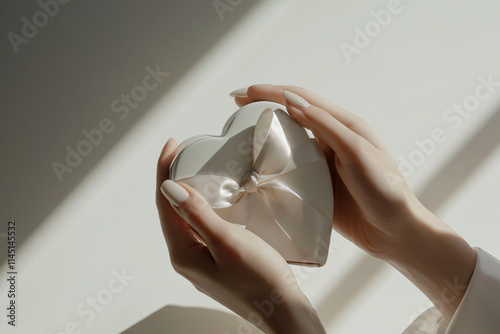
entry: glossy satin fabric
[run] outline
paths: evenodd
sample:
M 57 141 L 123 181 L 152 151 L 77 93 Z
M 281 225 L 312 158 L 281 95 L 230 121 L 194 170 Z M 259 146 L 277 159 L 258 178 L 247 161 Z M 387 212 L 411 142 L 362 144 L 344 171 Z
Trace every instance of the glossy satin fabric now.
M 324 256 L 325 249 L 318 249 L 318 241 L 325 240 L 329 241 L 332 222 L 316 209 L 313 203 L 308 203 L 292 189 L 287 186 L 283 180 L 290 177 L 304 178 L 304 173 L 300 169 L 307 166 L 308 170 L 322 169 L 320 165 L 324 163 L 324 154 L 312 140 L 305 143 L 302 149 L 297 150 L 293 164 L 289 164 L 292 154 L 286 135 L 287 127 L 280 120 L 272 109 L 266 109 L 259 118 L 255 126 L 253 138 L 253 171 L 244 178 L 243 182 L 239 183 L 228 175 L 198 175 L 178 180 L 191 186 L 199 192 L 215 210 L 231 210 L 230 215 L 238 222 L 246 222 L 245 227 L 259 235 L 266 233 L 266 224 L 275 224 L 286 237 L 302 255 L 302 262 L 314 264 L 325 263 L 319 257 Z M 329 238 L 322 238 L 326 233 Z M 319 246 L 324 248 L 326 242 Z M 288 254 L 282 254 L 286 259 Z

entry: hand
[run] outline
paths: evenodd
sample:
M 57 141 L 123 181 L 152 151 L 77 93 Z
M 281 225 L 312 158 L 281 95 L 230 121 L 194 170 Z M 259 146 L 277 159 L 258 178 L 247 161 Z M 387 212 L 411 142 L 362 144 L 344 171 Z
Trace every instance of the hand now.
M 382 258 L 390 254 L 400 241 L 400 235 L 405 232 L 406 227 L 404 221 L 417 204 L 417 201 L 395 162 L 379 139 L 363 119 L 336 106 L 316 95 L 301 88 L 286 86 L 256 85 L 249 88 L 246 97 L 236 97 L 236 104 L 241 105 L 258 100 L 269 100 L 286 105 L 291 116 L 299 123 L 313 132 L 322 146 L 330 166 L 334 196 L 334 228 L 341 234 L 372 255 Z M 313 105 L 299 109 L 286 100 L 284 93 L 285 89 L 305 98 L 304 103 Z
M 296 280 L 287 263 L 276 250 L 250 231 L 228 222 L 219 217 L 200 195 L 190 186 L 169 180 L 169 168 L 177 150 L 177 143 L 171 138 L 166 144 L 158 160 L 157 173 L 156 202 L 163 232 L 167 244 L 172 265 L 177 272 L 189 280 L 197 289 L 224 305 L 266 332 L 287 333 L 325 333 L 315 311 L 300 290 Z
M 363 119 L 329 102 L 315 94 L 302 88 L 291 86 L 255 85 L 245 89 L 239 90 L 232 93 L 237 104 L 241 106 L 251 102 L 263 100 L 276 102 L 285 105 L 290 115 L 299 123 L 312 131 L 322 147 L 329 163 L 334 191 L 334 217 L 333 226 L 337 231 L 373 256 L 389 262 L 406 276 L 434 302 L 447 319 L 451 319 L 462 298 L 471 276 L 475 263 L 475 251 L 461 237 L 423 206 L 411 190 L 398 167 L 388 151 L 373 131 Z M 448 297 L 443 302 L 443 293 L 450 290 L 448 283 L 455 282 L 462 288 L 454 298 Z

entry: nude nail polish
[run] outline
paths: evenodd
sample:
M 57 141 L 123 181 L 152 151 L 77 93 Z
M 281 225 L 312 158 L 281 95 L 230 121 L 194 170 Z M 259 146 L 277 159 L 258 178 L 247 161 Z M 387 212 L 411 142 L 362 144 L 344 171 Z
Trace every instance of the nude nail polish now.
M 181 186 L 175 182 L 171 180 L 167 180 L 163 182 L 161 186 L 161 190 L 165 197 L 172 203 L 177 206 L 179 206 L 185 202 L 188 199 L 189 195 L 187 191 Z
M 232 92 L 230 94 L 231 97 L 247 97 L 247 93 L 248 87 L 244 87 L 246 88 L 242 88 L 235 90 Z
M 298 108 L 305 108 L 311 105 L 303 98 L 296 94 L 289 91 L 284 91 L 284 93 L 283 93 L 285 98 L 289 103 Z

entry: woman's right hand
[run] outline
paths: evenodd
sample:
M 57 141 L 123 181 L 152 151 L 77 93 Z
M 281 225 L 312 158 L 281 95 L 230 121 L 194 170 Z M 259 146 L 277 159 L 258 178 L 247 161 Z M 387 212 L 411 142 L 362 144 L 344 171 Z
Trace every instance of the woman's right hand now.
M 246 98 L 237 98 L 236 102 L 241 105 L 259 99 L 270 100 L 286 105 L 289 113 L 296 121 L 313 132 L 322 146 L 330 166 L 334 191 L 334 228 L 341 234 L 372 255 L 383 258 L 399 246 L 401 235 L 408 231 L 408 226 L 412 222 L 408 218 L 415 214 L 421 207 L 390 154 L 377 136 L 363 119 L 345 110 L 302 88 L 286 86 L 257 85 L 249 87 Z
M 337 231 L 373 256 L 389 262 L 406 276 L 434 302 L 442 299 L 443 292 L 447 287 L 447 282 L 458 280 L 460 287 L 467 286 L 475 264 L 475 251 L 456 233 L 422 205 L 410 188 L 389 152 L 375 133 L 363 119 L 345 110 L 305 89 L 292 86 L 254 85 L 245 90 L 235 91 L 236 103 L 241 106 L 254 101 L 264 100 L 277 102 L 286 105 L 289 114 L 299 123 L 312 131 L 322 146 L 330 166 L 334 191 L 334 227 Z M 451 302 L 440 303 L 440 311 L 450 320 L 466 290 L 462 289 L 461 293 Z

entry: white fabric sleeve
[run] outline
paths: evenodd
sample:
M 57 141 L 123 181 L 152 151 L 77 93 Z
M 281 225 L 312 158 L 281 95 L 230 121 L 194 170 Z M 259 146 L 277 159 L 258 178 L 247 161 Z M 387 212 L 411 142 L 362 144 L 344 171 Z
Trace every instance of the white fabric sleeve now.
M 445 320 L 439 311 L 434 307 L 427 310 L 418 317 L 402 334 L 470 334 L 474 333 L 483 334 L 496 334 L 500 333 L 500 261 L 495 258 L 480 248 L 475 248 L 477 252 L 477 258 L 476 263 L 472 277 L 466 292 L 449 325 Z

